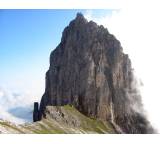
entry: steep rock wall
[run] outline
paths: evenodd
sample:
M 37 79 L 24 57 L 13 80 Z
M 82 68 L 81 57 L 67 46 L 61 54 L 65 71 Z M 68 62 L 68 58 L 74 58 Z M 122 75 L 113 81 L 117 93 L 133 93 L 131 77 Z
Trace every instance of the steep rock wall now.
M 45 92 L 41 100 L 40 107 L 40 113 L 41 117 L 45 117 L 45 110 L 46 106 L 50 106 L 70 104 L 74 105 L 79 111 L 88 116 L 91 117 L 113 122 L 125 133 L 152 133 L 153 131 L 149 123 L 144 116 L 133 109 L 133 105 L 137 105 L 140 112 L 142 108 L 140 97 L 137 93 L 135 88 L 132 86 L 134 80 L 132 71 L 131 62 L 127 55 L 123 53 L 123 50 L 120 43 L 113 35 L 109 33 L 107 29 L 102 26 L 98 26 L 95 22 L 91 21 L 89 22 L 82 16 L 84 15 L 78 13 L 76 18 L 65 28 L 63 32 L 61 41 L 55 50 L 51 53 L 50 58 L 50 67 L 46 74 L 46 87 Z

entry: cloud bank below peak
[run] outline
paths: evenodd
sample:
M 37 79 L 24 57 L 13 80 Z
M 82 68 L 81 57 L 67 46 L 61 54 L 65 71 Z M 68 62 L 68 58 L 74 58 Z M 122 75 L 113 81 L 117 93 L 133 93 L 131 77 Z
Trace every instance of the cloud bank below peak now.
M 14 123 L 21 124 L 19 123 L 31 122 L 32 120 L 33 103 L 35 100 L 35 98 L 27 94 L 23 94 L 15 92 L 7 91 L 1 88 L 0 89 L 0 119 L 6 120 Z

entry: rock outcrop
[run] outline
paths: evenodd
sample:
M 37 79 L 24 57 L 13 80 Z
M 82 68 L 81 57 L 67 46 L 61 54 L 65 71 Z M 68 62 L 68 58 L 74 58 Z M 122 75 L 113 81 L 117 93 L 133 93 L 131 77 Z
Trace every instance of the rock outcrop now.
M 84 115 L 72 106 L 68 105 L 64 105 L 66 106 L 47 106 L 45 110 L 46 118 L 47 119 L 43 119 L 40 121 L 32 123 L 28 123 L 17 125 L 8 121 L 0 120 L 0 134 L 48 134 L 73 134 L 77 133 L 78 134 L 82 133 L 83 134 L 87 134 L 91 133 L 93 134 L 97 133 L 104 134 L 108 133 L 111 134 L 115 133 L 115 131 L 112 125 L 108 122 L 104 122 L 100 120 L 94 119 L 92 119 Z
M 143 110 L 139 94 L 133 84 L 134 82 L 134 78 L 131 65 L 131 62 L 127 54 L 124 54 L 120 42 L 116 39 L 114 35 L 110 34 L 107 29 L 102 26 L 97 25 L 96 23 L 92 21 L 88 22 L 83 16 L 82 14 L 78 13 L 76 18 L 64 29 L 60 43 L 50 55 L 50 67 L 46 74 L 46 86 L 44 95 L 42 97 L 40 105 L 39 112 L 41 118 L 46 117 L 46 106 L 62 106 L 68 104 L 72 105 L 82 113 L 92 118 L 100 119 L 104 121 L 110 121 L 119 133 L 153 133 L 153 130 L 149 123 L 143 114 L 139 112 Z M 138 111 L 134 108 L 138 108 Z
M 35 102 L 34 104 L 33 117 L 33 122 L 39 121 L 40 119 L 39 106 L 38 102 Z

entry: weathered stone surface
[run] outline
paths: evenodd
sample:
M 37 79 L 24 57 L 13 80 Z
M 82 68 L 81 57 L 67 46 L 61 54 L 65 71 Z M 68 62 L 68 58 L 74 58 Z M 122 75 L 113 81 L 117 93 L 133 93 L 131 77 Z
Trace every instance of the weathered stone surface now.
M 55 50 L 51 53 L 50 58 L 50 67 L 46 74 L 46 87 L 45 92 L 41 100 L 40 109 L 41 117 L 45 117 L 45 112 L 46 106 L 50 106 L 70 104 L 74 105 L 79 111 L 88 116 L 108 121 L 114 122 L 115 127 L 119 127 L 121 130 L 121 132 L 128 133 L 152 133 L 153 131 L 145 117 L 134 109 L 133 106 L 134 104 L 141 111 L 142 109 L 140 97 L 137 93 L 136 88 L 133 87 L 134 79 L 130 60 L 127 54 L 124 54 L 120 43 L 113 35 L 109 33 L 107 29 L 102 26 L 98 26 L 95 22 L 91 21 L 89 22 L 84 18 L 82 14 L 77 14 L 77 17 L 65 28 L 63 32 L 61 41 Z

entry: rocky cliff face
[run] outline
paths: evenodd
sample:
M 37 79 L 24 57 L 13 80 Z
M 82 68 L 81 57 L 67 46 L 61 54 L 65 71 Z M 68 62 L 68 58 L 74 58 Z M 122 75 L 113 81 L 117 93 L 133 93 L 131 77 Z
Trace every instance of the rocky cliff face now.
M 65 28 L 63 32 L 61 41 L 55 50 L 51 53 L 50 58 L 50 67 L 46 74 L 46 87 L 45 92 L 41 100 L 39 112 L 41 118 L 46 116 L 45 111 L 47 106 L 62 106 L 67 104 L 71 104 L 76 108 L 82 113 L 92 118 L 100 119 L 106 121 L 110 121 L 119 133 L 153 133 L 153 130 L 144 116 L 138 112 L 142 110 L 140 97 L 137 93 L 136 89 L 133 85 L 134 79 L 130 60 L 127 55 L 123 53 L 123 50 L 120 43 L 113 35 L 109 33 L 107 29 L 102 26 L 98 26 L 95 22 L 91 21 L 89 22 L 84 18 L 82 14 L 78 13 L 76 18 Z M 138 111 L 134 108 L 138 108 Z

